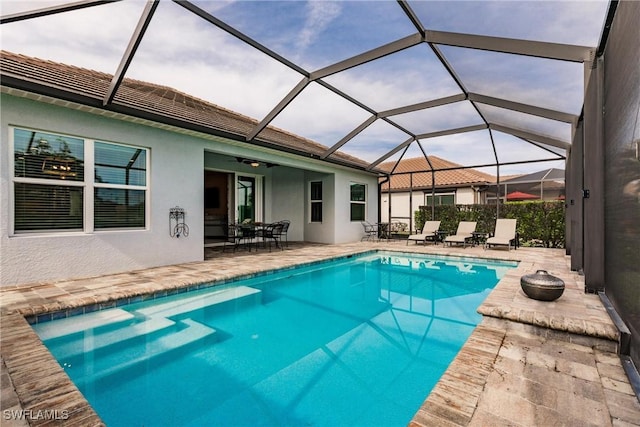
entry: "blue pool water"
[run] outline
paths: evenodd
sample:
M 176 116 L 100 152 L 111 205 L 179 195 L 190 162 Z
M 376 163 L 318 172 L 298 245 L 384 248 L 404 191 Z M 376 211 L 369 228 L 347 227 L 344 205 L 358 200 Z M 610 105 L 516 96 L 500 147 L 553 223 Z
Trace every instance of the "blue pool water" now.
M 481 318 L 475 311 L 505 272 L 516 264 L 442 257 L 432 258 L 381 252 L 260 276 L 226 285 L 33 325 L 40 337 L 108 426 L 307 426 L 406 426 Z

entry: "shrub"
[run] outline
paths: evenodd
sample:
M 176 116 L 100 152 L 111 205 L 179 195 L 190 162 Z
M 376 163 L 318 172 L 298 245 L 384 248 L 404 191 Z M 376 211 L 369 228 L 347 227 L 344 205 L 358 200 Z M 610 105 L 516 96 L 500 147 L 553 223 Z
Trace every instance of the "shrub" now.
M 563 248 L 565 244 L 565 206 L 563 201 L 527 201 L 525 202 L 508 202 L 500 206 L 500 218 L 517 218 L 517 231 L 519 235 L 519 241 L 522 246 L 541 246 L 553 248 Z M 481 231 L 493 232 L 496 218 L 496 205 L 442 205 L 435 208 L 435 218 L 441 221 L 440 229 L 454 233 L 460 221 L 477 221 L 476 230 Z M 426 220 L 431 219 L 431 207 L 422 206 L 414 214 L 416 229 L 421 229 Z

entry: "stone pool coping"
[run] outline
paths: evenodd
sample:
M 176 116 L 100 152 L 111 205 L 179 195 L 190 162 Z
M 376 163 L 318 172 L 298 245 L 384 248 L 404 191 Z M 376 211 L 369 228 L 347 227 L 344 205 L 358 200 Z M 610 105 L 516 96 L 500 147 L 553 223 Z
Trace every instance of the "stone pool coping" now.
M 255 254 L 216 254 L 206 261 L 142 270 L 93 278 L 6 288 L 0 290 L 1 331 L 0 340 L 3 374 L 3 408 L 19 408 L 36 415 L 45 410 L 53 410 L 65 420 L 30 419 L 31 425 L 45 425 L 52 422 L 67 425 L 104 425 L 100 419 L 41 342 L 25 318 L 37 322 L 39 316 L 55 316 L 72 314 L 81 307 L 108 308 L 129 300 L 167 295 L 197 288 L 201 283 L 230 280 L 239 276 L 255 275 L 266 270 L 277 269 L 377 250 L 388 250 L 417 253 L 465 256 L 519 261 L 518 266 L 507 273 L 478 310 L 486 318 L 475 331 L 411 422 L 414 426 L 449 425 L 482 425 L 488 421 L 511 420 L 508 408 L 497 409 L 490 400 L 486 409 L 483 404 L 492 394 L 490 384 L 497 368 L 509 358 L 504 356 L 506 342 L 517 342 L 525 335 L 527 343 L 553 347 L 584 348 L 593 360 L 579 368 L 603 365 L 597 358 L 607 360 L 606 368 L 615 373 L 614 377 L 591 373 L 589 387 L 596 383 L 601 390 L 611 383 L 623 391 L 599 392 L 605 402 L 596 412 L 607 412 L 607 420 L 623 419 L 631 425 L 640 425 L 640 407 L 615 360 L 615 353 L 619 333 L 596 295 L 585 294 L 583 278 L 571 270 L 563 250 L 523 248 L 511 251 L 415 245 L 393 242 L 365 242 L 357 244 L 333 245 L 293 245 L 289 250 Z M 565 295 L 552 303 L 529 300 L 519 288 L 519 277 L 542 268 L 564 280 L 566 285 Z M 612 394 L 614 402 L 624 401 L 631 409 L 621 417 L 607 400 Z M 577 416 L 591 413 L 581 407 Z M 579 382 L 586 379 L 569 375 Z M 514 425 L 523 425 L 517 418 Z M 6 397 L 13 392 L 15 398 Z

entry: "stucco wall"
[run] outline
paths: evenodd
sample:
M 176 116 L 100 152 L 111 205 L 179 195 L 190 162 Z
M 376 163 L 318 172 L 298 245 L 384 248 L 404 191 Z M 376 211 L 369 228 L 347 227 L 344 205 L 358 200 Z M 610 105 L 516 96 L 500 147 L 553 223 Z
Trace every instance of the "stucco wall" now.
M 202 196 L 203 192 L 203 167 L 202 144 L 195 139 L 159 130 L 108 119 L 98 116 L 18 98 L 2 95 L 1 141 L 2 159 L 2 197 L 0 281 L 3 285 L 97 275 L 160 265 L 200 260 L 203 256 L 202 234 L 203 230 Z M 147 147 L 151 149 L 150 192 L 150 209 L 152 213 L 146 230 L 81 233 L 64 233 L 10 236 L 10 204 L 9 193 L 11 172 L 9 168 L 9 125 Z M 190 229 L 190 237 L 177 239 L 169 236 L 169 208 L 179 206 L 186 210 L 186 221 Z
M 272 184 L 271 191 L 272 197 L 266 197 L 270 200 L 271 206 L 270 213 L 271 217 L 266 220 L 270 221 L 274 221 L 287 219 L 291 222 L 287 238 L 290 241 L 301 241 L 305 240 L 304 226 L 305 224 L 305 174 L 303 170 L 287 167 L 275 167 L 272 172 Z
M 470 205 L 475 203 L 475 193 L 473 189 L 469 188 L 460 188 L 456 190 L 456 204 Z
M 332 243 L 335 238 L 335 175 L 326 173 L 314 172 L 306 172 L 305 177 L 304 200 L 308 201 L 310 197 L 309 194 L 309 181 L 321 181 L 323 189 L 323 218 L 322 222 L 310 222 L 309 204 L 305 202 L 304 213 L 304 233 L 306 241 L 318 243 Z
M 411 198 L 409 193 L 391 193 L 391 216 L 393 221 L 403 222 L 409 225 L 409 218 L 411 218 L 412 227 L 414 222 L 414 215 L 415 211 L 419 210 L 419 206 L 424 205 L 425 201 L 424 193 L 421 191 L 414 191 Z M 388 193 L 381 196 L 381 214 L 382 222 L 388 222 L 389 220 L 388 208 L 389 200 Z
M 163 265 L 202 260 L 204 256 L 203 238 L 204 228 L 204 168 L 232 171 L 256 172 L 249 167 L 227 160 L 223 161 L 215 153 L 236 156 L 256 157 L 279 165 L 264 172 L 265 191 L 264 220 L 291 219 L 289 239 L 329 243 L 356 241 L 361 237 L 361 224 L 349 222 L 349 181 L 366 183 L 368 187 L 368 217 L 375 223 L 377 216 L 377 176 L 311 159 L 305 159 L 236 143 L 231 145 L 121 121 L 75 110 L 2 94 L 0 186 L 0 285 L 8 285 L 93 276 Z M 9 167 L 9 125 L 150 148 L 150 217 L 146 230 L 41 234 L 11 236 L 10 202 L 11 174 Z M 318 225 L 308 223 L 306 186 L 309 173 L 317 173 L 326 178 L 325 202 L 325 221 Z M 176 206 L 184 207 L 190 232 L 189 237 L 173 238 L 169 236 L 169 209 Z M 340 213 L 333 216 L 338 204 Z
M 378 192 L 377 179 L 370 179 L 363 175 L 347 172 L 335 174 L 335 243 L 342 243 L 360 240 L 364 234 L 364 230 L 361 221 L 350 221 L 350 190 L 351 183 L 365 184 L 367 189 L 366 198 L 366 220 L 371 223 L 376 223 L 378 216 Z

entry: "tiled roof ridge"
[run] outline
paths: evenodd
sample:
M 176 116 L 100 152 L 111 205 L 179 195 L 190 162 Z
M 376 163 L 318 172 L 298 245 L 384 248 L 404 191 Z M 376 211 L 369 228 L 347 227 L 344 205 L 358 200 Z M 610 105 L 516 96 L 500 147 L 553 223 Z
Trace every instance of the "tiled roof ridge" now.
M 462 165 L 434 155 L 428 155 L 429 162 L 434 166 L 435 172 L 436 187 L 445 187 L 480 184 L 484 183 L 488 184 L 497 182 L 496 176 L 471 168 L 465 167 Z M 431 188 L 431 170 L 423 156 L 402 159 L 399 166 L 392 175 L 391 186 L 391 190 L 401 190 L 410 187 L 409 173 L 413 175 L 413 188 Z M 396 161 L 390 161 L 380 165 L 381 169 L 389 171 Z M 411 163 L 418 164 L 423 168 L 420 170 L 410 170 Z M 382 185 L 384 190 L 388 190 L 389 182 Z M 410 164 L 406 169 L 402 167 L 403 163 L 405 165 Z
M 488 181 L 497 179 L 493 175 L 471 168 L 465 168 L 464 165 L 433 155 L 428 155 L 427 157 L 432 164 L 440 162 L 447 166 L 445 168 L 461 168 L 458 170 L 471 174 Z M 423 156 L 419 157 L 415 157 L 404 159 L 402 159 L 400 163 L 405 163 L 424 160 Z M 390 166 L 395 165 L 396 161 L 388 161 L 390 162 L 385 162 L 379 165 L 381 169 L 385 169 L 385 166 Z M 424 173 L 432 170 L 430 168 L 423 171 L 411 171 L 415 173 Z M 439 167 L 434 168 L 438 172 Z
M 232 126 L 228 120 L 244 123 L 244 126 L 256 126 L 260 121 L 168 86 L 125 77 L 113 102 L 136 106 L 137 108 L 148 109 L 156 101 L 150 101 L 149 96 L 160 98 L 158 104 L 163 100 L 181 108 L 189 110 L 225 116 L 229 119 L 221 118 L 222 122 L 212 124 L 213 128 L 226 129 L 223 125 Z M 28 66 L 37 67 L 47 73 L 64 72 L 71 75 L 75 74 L 99 82 L 101 87 L 110 83 L 114 76 L 105 72 L 12 52 L 0 49 L 0 56 L 4 60 L 19 62 Z M 310 154 L 320 155 L 329 148 L 325 145 L 269 124 L 257 137 L 258 140 L 275 143 L 283 147 L 292 146 L 298 146 L 301 150 Z M 365 166 L 368 162 L 343 152 L 335 152 L 328 157 L 345 160 L 353 164 Z M 100 89 L 86 87 L 80 92 L 84 95 L 99 98 L 101 94 Z M 30 76 L 22 75 L 19 77 L 33 81 L 43 82 L 42 76 Z M 51 84 L 66 90 L 79 91 L 63 85 L 57 85 L 47 80 Z M 198 117 L 193 116 L 192 120 L 198 121 Z M 133 97 L 131 91 L 139 96 Z M 236 131 L 242 133 L 241 129 Z

